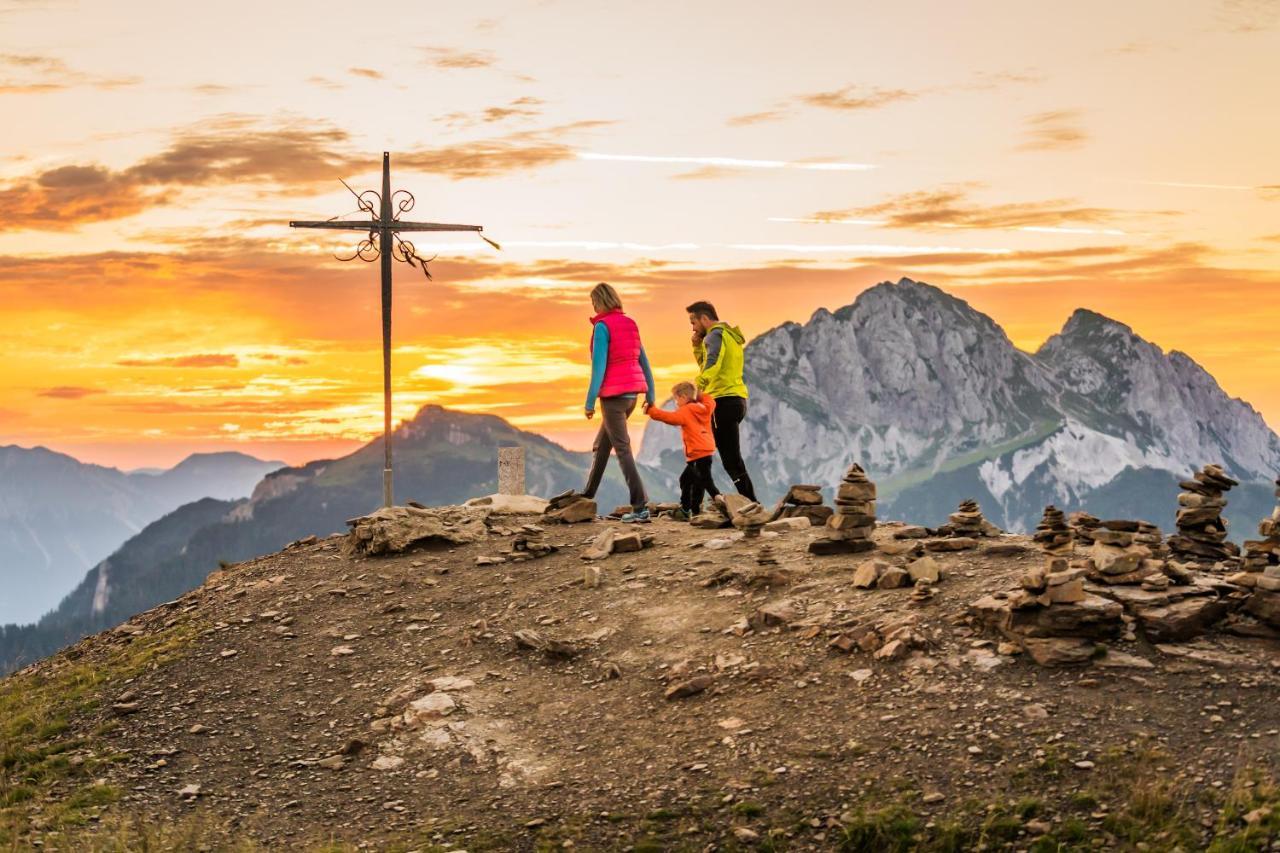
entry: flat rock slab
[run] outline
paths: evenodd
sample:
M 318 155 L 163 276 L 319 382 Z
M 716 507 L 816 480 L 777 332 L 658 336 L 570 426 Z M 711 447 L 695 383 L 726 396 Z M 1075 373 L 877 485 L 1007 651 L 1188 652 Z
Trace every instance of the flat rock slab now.
M 466 502 L 465 506 L 486 509 L 493 514 L 506 515 L 540 515 L 547 509 L 548 501 L 542 498 L 530 495 L 493 494 L 488 496 L 472 499 Z
M 485 521 L 489 513 L 486 509 L 462 507 L 421 508 L 410 506 L 394 506 L 380 509 L 369 515 L 349 520 L 348 525 L 352 528 L 343 543 L 342 552 L 348 556 L 374 556 L 400 553 L 417 545 L 435 543 L 465 544 L 482 540 L 487 534 Z

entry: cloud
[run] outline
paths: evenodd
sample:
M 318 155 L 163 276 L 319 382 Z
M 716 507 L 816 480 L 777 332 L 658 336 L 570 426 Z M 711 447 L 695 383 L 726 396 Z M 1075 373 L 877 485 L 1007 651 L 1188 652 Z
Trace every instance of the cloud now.
M 239 358 L 233 354 L 208 354 L 202 353 L 178 356 L 160 357 L 145 357 L 121 359 L 115 363 L 120 366 L 133 367 L 199 368 L 234 368 L 239 366 Z
M 790 111 L 781 107 L 729 117 L 727 124 L 731 126 L 747 126 L 767 122 L 779 120 L 787 116 Z
M 251 117 L 226 116 L 178 133 L 166 149 L 118 171 L 99 165 L 70 165 L 49 169 L 0 185 L 0 209 L 6 210 L 0 232 L 24 229 L 55 229 L 80 223 L 119 219 L 174 202 L 187 190 L 248 182 L 260 185 L 266 190 L 325 184 L 372 165 L 370 156 L 354 149 L 348 132 L 323 122 L 298 120 L 264 127 Z M 457 179 L 488 177 L 545 166 L 575 158 L 575 149 L 564 140 L 609 122 L 585 121 L 538 130 L 521 131 L 502 136 L 410 151 L 396 156 L 399 165 Z
M 1099 225 L 1111 223 L 1126 213 L 1112 209 L 1082 206 L 1071 199 L 993 204 L 981 204 L 971 200 L 968 187 L 962 185 L 935 190 L 910 192 L 892 197 L 878 204 L 852 209 L 817 212 L 805 221 L 819 223 L 848 223 L 910 229 L 931 230 L 950 228 L 989 229 L 1014 229 L 1068 233 L 1123 233 L 1116 229 L 1079 228 L 1078 225 Z M 1159 215 L 1173 215 L 1173 211 L 1159 211 Z
M 1218 20 L 1232 32 L 1241 33 L 1255 33 L 1271 29 L 1280 23 L 1280 0 L 1221 0 L 1217 15 Z
M 385 79 L 385 75 L 381 72 L 373 69 L 361 67 L 352 67 L 348 69 L 348 73 L 354 76 L 362 77 L 367 79 L 380 80 Z
M 1019 150 L 1063 150 L 1081 147 L 1089 138 L 1087 132 L 1080 126 L 1081 112 L 1077 110 L 1046 111 L 1026 118 L 1025 141 L 1018 146 Z
M 576 156 L 584 160 L 709 166 L 736 169 L 793 169 L 823 171 L 860 171 L 873 169 L 878 167 L 870 164 L 823 161 L 794 161 L 751 159 L 721 156 L 683 156 L 636 154 L 612 154 L 584 151 L 577 151 Z
M 474 69 L 491 67 L 497 62 L 495 57 L 490 51 L 468 51 L 455 48 L 431 46 L 419 48 L 425 55 L 424 63 L 437 68 L 454 70 L 459 69 Z
M 513 132 L 505 136 L 457 143 L 410 152 L 399 156 L 398 161 L 402 167 L 422 170 L 456 179 L 483 178 L 549 166 L 576 158 L 576 149 L 563 140 L 579 132 L 611 124 L 606 121 L 582 121 L 541 130 Z
M 142 81 L 140 77 L 111 77 L 91 74 L 73 69 L 60 59 L 48 56 L 6 53 L 0 53 L 0 94 L 36 94 L 61 91 L 79 87 L 89 87 L 101 90 L 109 90 L 136 85 Z
M 495 123 L 516 118 L 532 118 L 542 114 L 541 106 L 545 103 L 540 99 L 529 95 L 512 100 L 503 106 L 491 106 L 477 112 L 466 112 L 458 111 L 444 115 L 444 120 L 453 126 L 464 127 Z
M 78 400 L 88 396 L 106 393 L 103 389 L 75 386 L 57 386 L 37 391 L 38 396 L 55 399 Z
M 839 89 L 802 95 L 798 99 L 801 103 L 826 109 L 845 111 L 856 111 L 880 108 L 896 102 L 913 100 L 919 97 L 919 93 L 901 89 L 870 88 L 854 86 L 847 86 Z
M 850 85 L 831 90 L 799 94 L 776 103 L 773 107 L 753 112 L 732 116 L 725 122 L 731 126 L 746 126 L 783 119 L 792 115 L 796 108 L 808 107 L 845 112 L 855 112 L 879 109 L 897 103 L 912 101 L 928 95 L 970 91 L 989 91 L 1009 85 L 1022 85 L 1044 82 L 1044 75 L 1034 70 L 1016 71 L 979 71 L 974 73 L 973 80 L 913 90 L 907 89 Z

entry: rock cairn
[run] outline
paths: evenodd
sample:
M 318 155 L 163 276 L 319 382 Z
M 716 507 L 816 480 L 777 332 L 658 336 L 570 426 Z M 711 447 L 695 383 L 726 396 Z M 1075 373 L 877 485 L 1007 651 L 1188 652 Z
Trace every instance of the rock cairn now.
M 808 518 L 813 526 L 824 525 L 833 513 L 831 507 L 824 505 L 820 486 L 809 484 L 798 484 L 790 487 L 787 493 L 775 507 L 769 520 L 774 521 L 785 518 L 804 517 Z
M 1077 541 L 1087 544 L 1092 544 L 1094 531 L 1102 524 L 1098 518 L 1085 511 L 1075 511 L 1069 516 L 1067 521 Z
M 1231 559 L 1238 552 L 1235 546 L 1227 541 L 1227 524 L 1221 514 L 1227 503 L 1224 493 L 1239 483 L 1227 475 L 1219 465 L 1207 465 L 1189 480 L 1182 481 L 1179 485 L 1184 490 L 1178 495 L 1179 508 L 1176 518 L 1178 534 L 1170 538 L 1168 545 L 1178 559 L 1202 562 L 1213 562 Z
M 1273 628 L 1280 629 L 1280 506 L 1277 506 L 1268 518 L 1264 519 L 1258 527 L 1260 540 L 1246 541 L 1245 572 L 1230 579 L 1252 588 L 1253 592 L 1245 605 L 1246 611 Z M 1280 479 L 1276 479 L 1275 497 L 1280 500 Z
M 742 531 L 745 538 L 749 539 L 758 538 L 764 526 L 771 519 L 763 508 L 758 502 L 750 502 L 737 509 L 732 516 L 733 526 Z
M 1046 507 L 1044 516 L 1033 539 L 1046 554 L 1046 564 L 1032 568 L 1021 576 L 1016 590 L 984 596 L 971 606 L 971 613 L 983 624 L 994 629 L 1022 649 L 1038 663 L 1045 666 L 1087 663 L 1098 651 L 1098 641 L 1119 637 L 1124 633 L 1123 608 L 1118 603 L 1085 590 L 1086 566 L 1072 566 L 1068 559 L 1073 537 L 1061 511 L 1051 505 Z
M 597 514 L 597 505 L 594 500 L 576 493 L 571 490 L 553 498 L 548 503 L 544 515 L 545 521 L 560 523 L 572 523 L 594 521 Z
M 1258 527 L 1259 540 L 1244 541 L 1244 550 L 1243 571 L 1252 573 L 1263 572 L 1269 567 L 1280 565 L 1280 505 L 1278 505 L 1269 516 L 1261 521 Z M 1280 501 L 1280 478 L 1276 479 L 1275 497 Z
M 762 567 L 773 567 L 780 564 L 771 545 L 766 543 L 760 546 L 756 554 L 756 564 Z
M 1071 553 L 1074 536 L 1073 532 L 1066 522 L 1064 513 L 1053 505 L 1047 505 L 1044 510 L 1043 516 L 1033 535 L 1033 540 L 1042 550 L 1051 555 L 1058 555 Z
M 543 528 L 536 525 L 523 525 L 517 535 L 513 538 L 511 548 L 502 554 L 509 562 L 520 562 L 535 559 L 546 556 L 558 550 L 557 546 L 551 544 L 545 541 Z
M 1117 638 L 1124 633 L 1123 608 L 1116 602 L 1090 593 L 1084 589 L 1085 569 L 1071 567 L 1065 557 L 1051 557 L 1046 566 L 1032 568 L 1019 579 L 1019 589 L 985 596 L 972 604 L 971 613 L 982 623 L 994 629 L 1021 648 L 1039 664 L 1049 666 L 1087 663 L 1099 652 L 1099 641 Z
M 1002 531 L 985 519 L 979 505 L 976 500 L 969 498 L 961 502 L 956 512 L 949 515 L 947 524 L 942 526 L 939 530 L 939 534 L 960 537 L 971 537 L 998 536 Z
M 875 546 L 871 539 L 876 523 L 875 505 L 876 495 L 876 485 L 867 476 L 861 465 L 855 462 L 850 466 L 837 491 L 836 508 L 826 524 L 826 536 L 810 543 L 809 549 L 811 553 L 818 555 L 857 553 L 873 550 Z
M 1125 520 L 1110 520 L 1102 522 L 1091 531 L 1093 544 L 1086 552 L 1090 561 L 1090 579 L 1111 585 L 1146 583 L 1149 579 L 1152 586 L 1163 589 L 1168 584 L 1160 561 L 1155 559 L 1161 547 L 1161 535 L 1158 528 L 1146 522 Z

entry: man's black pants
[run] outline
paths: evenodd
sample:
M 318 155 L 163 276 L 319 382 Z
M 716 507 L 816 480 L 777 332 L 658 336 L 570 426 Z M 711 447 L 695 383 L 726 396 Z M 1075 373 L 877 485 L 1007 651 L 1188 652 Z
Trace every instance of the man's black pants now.
M 688 462 L 680 477 L 681 497 L 681 507 L 686 513 L 693 515 L 700 511 L 705 494 L 714 497 L 720 494 L 712 476 L 712 456 L 707 456 Z
M 716 397 L 716 407 L 712 416 L 712 430 L 721 461 L 739 493 L 753 501 L 757 500 L 753 485 L 749 477 L 740 447 L 739 426 L 745 418 L 747 410 L 747 399 L 738 396 Z

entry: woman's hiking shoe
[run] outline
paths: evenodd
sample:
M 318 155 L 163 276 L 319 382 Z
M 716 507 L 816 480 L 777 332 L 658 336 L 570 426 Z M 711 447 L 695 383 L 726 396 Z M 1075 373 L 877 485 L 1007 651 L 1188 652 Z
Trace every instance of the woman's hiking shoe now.
M 638 510 L 634 510 L 623 515 L 620 520 L 624 523 L 649 523 L 651 520 L 650 511 L 646 508 Z

